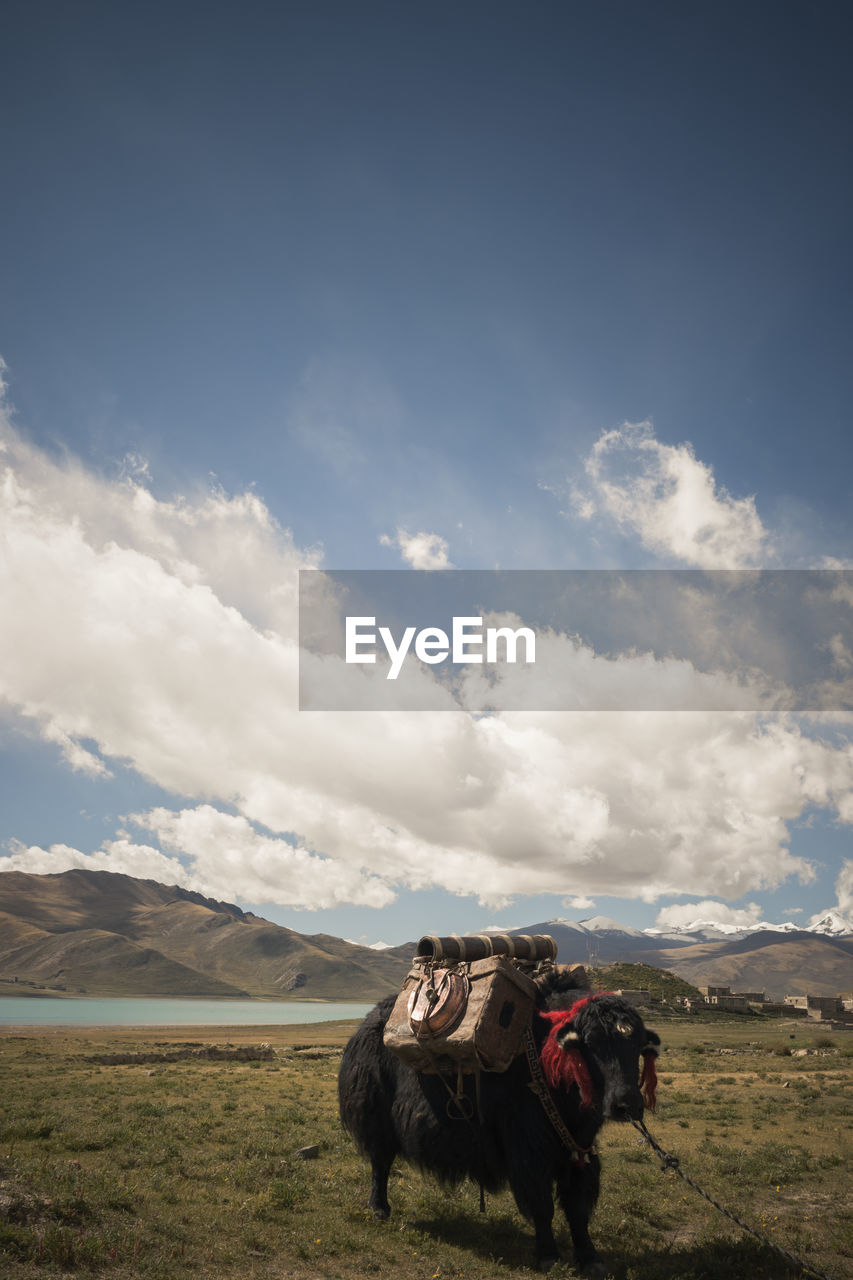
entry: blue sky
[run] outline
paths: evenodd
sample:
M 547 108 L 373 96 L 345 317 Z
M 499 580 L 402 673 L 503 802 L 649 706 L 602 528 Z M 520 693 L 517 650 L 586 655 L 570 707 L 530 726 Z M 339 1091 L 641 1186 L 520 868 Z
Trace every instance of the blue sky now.
M 836 902 L 850 910 L 851 755 L 846 727 L 805 724 L 678 727 L 544 722 L 437 728 L 416 715 L 404 726 L 302 723 L 289 704 L 293 572 L 312 563 L 337 568 L 807 567 L 851 562 L 850 442 L 851 13 L 845 4 L 439 4 L 420 10 L 383 3 L 117 5 L 7 3 L 0 66 L 3 171 L 0 353 L 6 364 L 3 615 L 0 838 L 11 866 L 107 865 L 144 874 L 175 873 L 302 930 L 399 942 L 421 931 L 603 912 L 645 926 L 662 910 L 711 899 L 760 919 L 803 919 Z

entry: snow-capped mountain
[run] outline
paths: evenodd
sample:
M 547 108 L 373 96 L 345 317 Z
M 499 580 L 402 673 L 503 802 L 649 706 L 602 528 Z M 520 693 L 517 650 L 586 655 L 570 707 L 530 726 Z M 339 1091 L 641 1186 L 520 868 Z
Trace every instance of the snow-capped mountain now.
M 795 924 L 789 921 L 778 924 L 762 921 L 747 927 L 698 918 L 683 926 L 674 926 L 665 931 L 649 928 L 643 931 L 648 936 L 673 941 L 688 939 L 692 942 L 743 938 L 759 932 L 798 933 L 807 931 L 805 926 Z
M 806 926 L 789 922 L 775 923 L 760 921 L 748 927 L 736 926 L 698 918 L 687 925 L 664 930 L 653 928 L 639 930 L 603 916 L 593 916 L 580 921 L 557 919 L 505 930 L 512 934 L 549 934 L 557 940 L 561 954 L 586 954 L 602 959 L 668 947 L 686 947 L 701 943 L 737 942 L 757 934 L 776 934 L 794 937 L 811 934 L 838 939 L 853 939 L 853 919 L 833 908 L 817 913 Z
M 581 921 L 552 920 L 505 931 L 514 934 L 550 934 L 558 944 L 558 958 L 564 963 L 581 963 L 597 968 L 615 963 L 645 963 L 668 970 L 697 985 L 708 984 L 731 985 L 735 990 L 764 991 L 777 1000 L 788 994 L 833 993 L 850 990 L 853 980 L 853 928 L 847 915 L 834 908 L 817 914 L 807 925 L 757 923 L 749 928 L 735 928 L 697 917 L 690 925 L 667 931 L 652 929 L 640 931 L 604 917 L 591 917 Z
M 587 932 L 602 933 L 616 933 L 623 934 L 633 937 L 644 937 L 643 932 L 603 916 L 594 916 L 579 922 L 581 927 Z
M 809 932 L 830 936 L 839 937 L 853 935 L 853 918 L 849 915 L 841 913 L 838 909 L 833 908 L 819 913 L 811 918 L 807 927 Z

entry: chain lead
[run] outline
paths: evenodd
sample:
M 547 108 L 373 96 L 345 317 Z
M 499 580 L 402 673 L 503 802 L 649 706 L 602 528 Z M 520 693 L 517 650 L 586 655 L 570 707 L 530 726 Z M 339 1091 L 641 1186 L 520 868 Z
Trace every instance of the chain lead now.
M 775 1243 L 744 1222 L 715 1200 L 696 1183 L 681 1170 L 678 1157 L 671 1155 L 664 1150 L 651 1134 L 643 1121 L 632 1119 L 631 1122 L 642 1135 L 642 1140 L 650 1146 L 661 1161 L 660 1167 L 664 1173 L 670 1168 L 685 1182 L 704 1199 L 735 1224 L 807 1274 L 821 1280 L 832 1280 L 825 1273 L 815 1270 L 791 1253 Z

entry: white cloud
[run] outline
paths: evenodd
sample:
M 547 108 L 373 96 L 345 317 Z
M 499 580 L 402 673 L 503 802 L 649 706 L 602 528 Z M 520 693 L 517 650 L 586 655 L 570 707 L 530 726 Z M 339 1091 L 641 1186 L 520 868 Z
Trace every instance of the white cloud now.
M 84 773 L 92 777 L 112 777 L 111 771 L 102 760 L 71 737 L 56 722 L 46 721 L 41 729 L 44 740 L 59 746 L 62 756 L 73 770 Z
M 644 546 L 658 555 L 704 569 L 738 569 L 764 564 L 770 553 L 770 539 L 757 512 L 754 497 L 735 498 L 716 484 L 712 469 L 697 458 L 690 444 L 666 445 L 657 440 L 650 422 L 630 423 L 602 433 L 585 462 L 587 486 L 577 486 L 572 497 L 576 514 L 587 521 L 600 512 L 614 521 L 626 531 L 639 537 Z
M 563 901 L 563 905 L 568 908 L 578 910 L 586 910 L 593 909 L 596 905 L 594 900 L 585 895 L 567 897 Z
M 829 645 L 835 667 L 840 670 L 845 671 L 853 670 L 853 654 L 850 649 L 846 644 L 841 634 L 836 634 L 829 640 Z
M 838 910 L 842 913 L 853 915 L 853 859 L 846 859 L 843 864 L 836 885 Z
M 398 527 L 393 538 L 386 534 L 381 535 L 379 540 L 382 546 L 396 547 L 400 550 L 402 557 L 412 568 L 420 570 L 434 570 L 449 569 L 453 567 L 449 559 L 449 548 L 446 540 L 435 533 L 420 532 L 411 535 L 404 529 Z
M 629 648 L 615 656 L 601 653 L 577 636 L 541 626 L 536 633 L 536 661 L 508 663 L 497 667 L 469 666 L 458 681 L 459 698 L 472 713 L 493 708 L 522 711 L 529 708 L 583 710 L 782 710 L 790 706 L 790 691 L 782 683 L 733 659 L 728 670 L 721 669 L 736 628 L 727 633 L 712 605 L 687 591 L 667 617 L 657 597 L 644 598 L 641 587 L 624 591 L 623 609 L 636 619 L 640 635 L 647 616 L 657 631 L 649 629 L 650 640 L 661 647 L 667 622 L 681 621 L 685 636 L 697 653 L 697 663 L 687 658 L 663 657 Z M 514 614 L 483 613 L 484 626 L 520 629 L 525 619 Z M 701 670 L 699 660 L 713 669 Z
M 346 903 L 384 908 L 394 899 L 394 891 L 381 880 L 304 850 L 283 839 L 261 834 L 243 817 L 225 813 L 207 804 L 177 812 L 161 808 L 133 817 L 130 821 L 155 835 L 165 853 L 152 846 L 132 841 L 127 833 L 89 854 L 60 843 L 47 849 L 10 842 L 11 854 L 0 858 L 0 871 L 24 871 L 39 874 L 75 869 L 109 871 L 191 888 L 218 900 L 261 902 L 300 908 L 330 908 Z
M 88 854 L 61 843 L 52 845 L 46 849 L 39 846 L 26 846 L 15 840 L 9 842 L 10 854 L 0 857 L 0 871 L 18 871 L 34 874 L 52 874 L 73 869 L 114 872 L 145 879 L 152 879 L 164 884 L 199 889 L 198 882 L 177 858 L 169 857 L 151 846 L 133 843 L 126 836 L 105 842 L 100 850 Z
M 475 895 L 497 911 L 524 894 L 658 896 L 685 893 L 736 897 L 812 871 L 788 850 L 788 826 L 814 805 L 853 821 L 853 750 L 844 741 L 821 742 L 790 719 L 764 725 L 752 714 L 534 713 L 476 716 L 458 712 L 301 713 L 297 710 L 296 569 L 318 564 L 316 552 L 301 550 L 253 493 L 230 497 L 218 491 L 169 502 L 157 499 L 138 481 L 104 479 L 71 460 L 52 461 L 7 429 L 0 460 L 0 703 L 58 745 L 72 765 L 96 775 L 120 760 L 176 797 L 176 809 L 136 815 L 152 843 L 140 844 L 121 834 L 90 854 L 59 845 L 13 850 L 12 857 L 32 871 L 88 864 L 188 885 L 217 897 L 318 906 L 332 902 L 388 903 L 401 885 Z
M 244 816 L 224 813 L 207 804 L 177 812 L 160 807 L 132 820 L 156 835 L 162 847 L 189 858 L 199 879 L 213 896 L 221 898 L 238 890 L 241 899 L 309 907 L 329 907 L 349 903 L 378 907 L 389 905 L 395 894 L 382 880 L 327 857 L 321 857 L 287 841 L 259 833 Z

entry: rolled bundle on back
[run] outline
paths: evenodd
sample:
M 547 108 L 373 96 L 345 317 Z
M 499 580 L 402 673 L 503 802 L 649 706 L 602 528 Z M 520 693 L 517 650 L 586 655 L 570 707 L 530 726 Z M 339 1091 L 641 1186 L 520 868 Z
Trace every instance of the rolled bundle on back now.
M 557 943 L 550 935 L 532 935 L 485 934 L 481 935 L 439 937 L 427 935 L 418 941 L 417 958 L 437 961 L 478 960 L 491 956 L 503 956 L 531 963 L 556 959 Z

